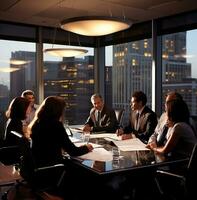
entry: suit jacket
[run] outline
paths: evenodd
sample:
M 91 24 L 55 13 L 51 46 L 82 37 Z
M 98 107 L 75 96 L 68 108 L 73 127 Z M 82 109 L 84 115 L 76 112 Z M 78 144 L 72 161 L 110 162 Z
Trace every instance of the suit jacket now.
M 135 134 L 136 137 L 140 139 L 146 144 L 149 138 L 153 133 L 157 124 L 157 116 L 149 107 L 145 106 L 139 117 L 139 124 L 138 129 L 137 131 L 135 127 L 136 119 L 136 113 L 135 111 L 131 112 L 129 124 L 124 129 L 124 133 L 131 133 Z
M 91 131 L 96 132 L 102 131 L 109 132 L 115 132 L 118 127 L 118 122 L 116 117 L 115 112 L 113 109 L 109 108 L 108 107 L 104 105 L 104 106 L 101 112 L 101 115 L 100 120 L 98 125 L 96 118 L 97 112 L 98 111 L 94 108 L 92 108 L 90 112 L 90 114 L 85 124 L 89 124 L 94 129 Z

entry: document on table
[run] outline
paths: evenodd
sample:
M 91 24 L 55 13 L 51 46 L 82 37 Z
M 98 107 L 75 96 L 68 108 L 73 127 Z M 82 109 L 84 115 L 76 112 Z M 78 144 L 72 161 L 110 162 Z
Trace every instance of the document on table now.
M 147 150 L 151 150 L 147 148 L 146 149 L 146 144 L 145 144 L 140 140 L 137 138 L 132 138 L 134 139 L 130 139 L 118 141 L 113 141 L 114 144 L 122 151 L 135 151 L 144 150 L 142 151 Z
M 82 128 L 83 130 L 83 125 L 72 125 L 68 127 L 73 131 L 81 132 L 82 133 L 83 132 Z
M 99 134 L 92 134 L 91 133 L 90 138 L 104 138 L 110 140 L 121 140 L 121 137 L 116 135 L 115 133 L 103 133 Z
M 97 148 L 104 147 L 102 145 L 89 142 L 88 144 L 91 144 L 93 147 L 93 148 Z M 87 144 L 87 142 L 78 142 L 74 144 L 78 147 L 81 146 L 82 146 Z
M 82 128 L 73 127 L 73 128 L 70 127 L 71 130 L 75 132 L 78 132 L 83 133 L 83 132 Z
M 73 137 L 70 137 L 69 135 L 70 140 L 74 143 L 82 141 L 81 140 L 77 138 Z
M 104 161 L 102 162 L 108 161 L 112 161 L 113 159 L 112 152 L 110 152 L 101 147 L 99 148 L 92 149 L 94 150 L 90 152 L 81 156 L 78 156 L 78 158 L 89 160 L 98 161 Z

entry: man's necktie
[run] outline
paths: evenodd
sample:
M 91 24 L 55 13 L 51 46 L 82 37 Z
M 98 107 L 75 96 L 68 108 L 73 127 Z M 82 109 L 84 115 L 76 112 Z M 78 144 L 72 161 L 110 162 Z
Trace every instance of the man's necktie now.
M 165 124 L 162 132 L 158 137 L 157 142 L 157 146 L 163 146 L 165 144 L 167 132 L 168 132 L 168 129 L 167 124 L 166 126 Z
M 97 126 L 100 126 L 101 114 L 101 112 L 99 110 L 97 113 Z
M 138 130 L 139 128 L 139 120 L 140 114 L 138 113 L 136 113 L 136 117 L 135 126 L 135 130 Z

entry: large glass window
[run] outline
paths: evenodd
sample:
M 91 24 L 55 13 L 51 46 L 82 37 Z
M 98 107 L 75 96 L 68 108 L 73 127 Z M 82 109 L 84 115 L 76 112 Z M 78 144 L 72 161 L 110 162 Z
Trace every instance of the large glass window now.
M 88 50 L 88 52 L 85 56 L 71 57 L 52 57 L 44 53 L 44 98 L 51 95 L 55 95 L 64 97 L 66 102 L 66 107 L 65 114 L 66 118 L 69 122 L 69 124 L 84 124 L 89 114 L 91 106 L 90 98 L 94 91 L 94 57 L 93 48 L 84 48 Z M 65 47 L 70 48 L 71 46 L 54 45 L 54 48 L 61 48 Z M 44 44 L 44 48 L 51 48 L 51 44 Z M 73 46 L 72 46 L 74 48 L 78 48 Z
M 11 100 L 16 97 L 21 95 L 22 91 L 28 89 L 35 90 L 35 53 L 35 43 L 23 42 L 12 41 L 4 40 L 0 40 L 0 49 L 1 53 L 0 58 L 0 132 L 1 137 L 4 130 L 5 122 L 5 113 Z
M 162 63 L 163 71 L 162 75 L 163 91 L 163 101 L 164 103 L 165 95 L 170 91 L 176 91 L 180 93 L 183 97 L 183 98 L 187 103 L 190 110 L 191 115 L 197 115 L 197 51 L 196 47 L 197 39 L 197 30 L 191 30 L 193 31 L 181 32 L 165 35 L 162 38 Z
M 152 82 L 151 84 L 152 77 L 152 39 L 145 39 L 142 40 L 111 46 L 106 47 L 106 54 L 105 58 L 106 62 L 106 80 L 109 79 L 109 81 L 105 83 L 106 89 L 106 94 L 112 94 L 110 95 L 106 95 L 106 101 L 109 102 L 111 101 L 112 108 L 124 108 L 125 110 L 124 118 L 123 123 L 127 123 L 128 121 L 130 110 L 130 106 L 129 104 L 131 96 L 134 91 L 140 90 L 144 92 L 147 96 L 148 101 L 147 106 L 151 107 Z M 109 84 L 110 80 L 112 82 Z

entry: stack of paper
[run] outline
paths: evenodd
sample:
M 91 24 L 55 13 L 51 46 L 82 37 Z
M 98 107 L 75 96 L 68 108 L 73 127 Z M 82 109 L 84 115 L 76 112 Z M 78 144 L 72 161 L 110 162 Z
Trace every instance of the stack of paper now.
M 146 144 L 145 144 L 140 140 L 137 138 L 132 138 L 134 139 L 130 139 L 118 141 L 113 141 L 114 144 L 122 151 L 135 151 L 144 150 L 142 151 L 147 150 L 151 150 L 147 148 L 146 149 Z
M 108 151 L 101 147 L 102 148 L 97 148 L 93 149 L 93 151 L 78 157 L 79 158 L 86 160 L 102 161 L 104 162 L 113 160 L 112 152 Z

